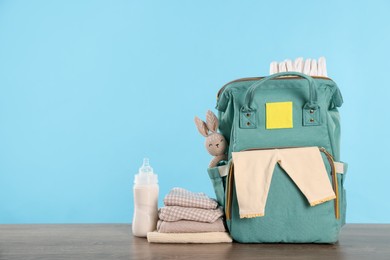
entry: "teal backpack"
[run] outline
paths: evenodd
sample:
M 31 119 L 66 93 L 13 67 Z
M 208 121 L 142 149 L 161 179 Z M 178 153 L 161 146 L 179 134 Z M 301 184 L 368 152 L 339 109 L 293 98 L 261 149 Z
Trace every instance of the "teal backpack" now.
M 346 193 L 344 187 L 347 164 L 340 162 L 340 121 L 338 107 L 342 106 L 343 101 L 340 91 L 335 82 L 328 78 L 322 77 L 311 77 L 301 73 L 291 72 L 282 72 L 263 78 L 244 78 L 230 82 L 221 88 L 218 94 L 216 109 L 218 109 L 219 129 L 229 143 L 228 156 L 228 161 L 220 163 L 218 167 L 209 168 L 208 172 L 214 188 L 218 202 L 225 210 L 227 228 L 235 241 L 243 243 L 334 243 L 338 241 L 340 229 L 345 224 L 346 212 Z M 298 188 L 280 166 L 276 164 L 273 174 L 265 209 L 266 213 L 264 217 L 246 218 L 240 218 L 234 180 L 234 163 L 232 159 L 232 152 L 238 152 L 259 149 L 294 147 L 312 147 L 317 146 L 321 153 L 336 199 L 325 202 L 315 206 L 311 206 Z M 277 120 L 269 116 L 272 110 L 266 111 L 270 103 L 280 105 L 273 112 Z M 287 118 L 283 118 L 283 111 L 287 111 Z

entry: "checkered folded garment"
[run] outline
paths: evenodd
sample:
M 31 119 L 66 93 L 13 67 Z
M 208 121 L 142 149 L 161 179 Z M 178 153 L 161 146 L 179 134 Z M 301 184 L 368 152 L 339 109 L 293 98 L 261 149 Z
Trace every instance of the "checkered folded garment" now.
M 214 222 L 224 214 L 221 207 L 219 207 L 216 209 L 208 209 L 192 208 L 176 206 L 167 206 L 159 209 L 159 219 L 165 221 L 172 221 L 187 220 L 212 223 Z
M 174 188 L 165 196 L 164 201 L 165 206 L 176 206 L 187 207 L 207 209 L 215 209 L 219 206 L 215 199 L 210 198 L 204 193 L 197 193 L 186 190 L 182 188 Z

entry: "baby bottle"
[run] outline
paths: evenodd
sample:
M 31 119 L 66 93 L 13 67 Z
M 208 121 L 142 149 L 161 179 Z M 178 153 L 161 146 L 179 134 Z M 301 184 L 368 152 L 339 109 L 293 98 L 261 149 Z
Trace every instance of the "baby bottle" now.
M 153 173 L 153 168 L 150 166 L 148 158 L 144 158 L 143 164 L 139 170 L 139 173 L 135 175 L 133 190 L 134 198 L 134 212 L 132 226 L 132 231 L 134 236 L 141 237 L 146 237 L 147 233 L 155 230 L 156 228 L 158 217 L 158 194 L 159 190 L 158 181 L 158 175 Z

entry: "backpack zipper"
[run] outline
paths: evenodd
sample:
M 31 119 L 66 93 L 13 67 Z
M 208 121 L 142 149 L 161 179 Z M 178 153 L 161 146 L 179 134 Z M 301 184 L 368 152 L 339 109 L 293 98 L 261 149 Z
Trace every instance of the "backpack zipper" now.
M 217 94 L 217 99 L 218 101 L 219 97 L 224 90 L 229 84 L 239 82 L 250 81 L 254 81 L 263 79 L 266 77 L 245 77 L 247 78 L 242 78 L 231 81 L 227 83 L 221 87 Z M 276 78 L 277 80 L 284 79 L 302 79 L 304 78 L 293 76 L 285 76 L 287 77 Z M 331 78 L 320 76 L 311 76 L 312 78 L 321 79 L 332 80 Z M 273 80 L 275 80 L 274 78 Z
M 324 153 L 326 156 L 328 160 L 331 167 L 331 173 L 333 181 L 333 187 L 336 197 L 334 205 L 335 209 L 335 215 L 336 219 L 338 219 L 340 218 L 339 201 L 339 192 L 338 185 L 337 176 L 335 168 L 334 159 L 332 155 L 323 147 L 319 147 L 320 151 Z
M 226 191 L 226 200 L 225 215 L 227 220 L 231 220 L 232 202 L 232 198 L 234 178 L 234 166 L 233 162 L 231 162 L 227 178 Z M 340 215 L 339 208 L 339 197 L 337 177 L 335 169 L 333 156 L 324 148 L 322 147 L 318 147 L 320 151 L 324 153 L 326 156 L 328 160 L 331 167 L 331 173 L 332 177 L 333 187 L 336 197 L 334 205 L 335 205 L 335 215 L 336 219 L 339 219 Z M 276 149 L 297 148 L 299 147 L 279 147 L 275 148 L 254 148 L 242 150 L 243 151 L 265 150 Z

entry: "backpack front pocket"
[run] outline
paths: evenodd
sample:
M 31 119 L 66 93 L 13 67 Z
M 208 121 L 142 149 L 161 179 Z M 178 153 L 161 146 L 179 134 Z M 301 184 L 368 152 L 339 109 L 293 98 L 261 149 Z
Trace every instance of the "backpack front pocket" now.
M 265 205 L 253 205 L 256 211 L 251 211 L 252 207 L 246 208 L 247 212 L 240 209 L 243 204 L 238 193 L 240 192 L 237 173 L 239 169 L 234 154 L 227 179 L 225 211 L 228 227 L 233 238 L 240 242 L 293 242 L 302 243 L 306 242 L 327 243 L 333 243 L 337 241 L 340 227 L 339 192 L 339 186 L 332 157 L 324 148 L 311 147 L 320 151 L 317 158 L 324 167 L 324 176 L 320 177 L 321 182 L 307 181 L 310 177 L 318 178 L 311 162 L 313 158 L 302 158 L 301 162 L 296 161 L 298 166 L 303 161 L 308 168 L 300 180 L 299 172 L 295 172 L 294 160 L 290 162 L 286 157 L 272 157 L 269 162 L 272 173 L 265 173 L 265 177 L 254 183 L 253 187 L 262 186 L 261 182 L 269 182 L 269 187 L 263 185 L 267 194 L 260 194 L 264 200 L 258 200 L 257 195 L 250 195 L 248 202 L 259 201 Z M 306 147 L 296 147 L 288 149 L 302 149 Z M 257 153 L 257 154 L 265 157 L 265 153 Z M 259 150 L 276 150 L 275 148 Z M 250 165 L 257 165 L 250 162 L 246 163 Z M 246 190 L 251 189 L 247 185 Z M 286 148 L 276 148 L 281 150 Z M 258 151 L 258 149 L 250 151 Z M 249 182 L 249 186 L 253 184 Z

